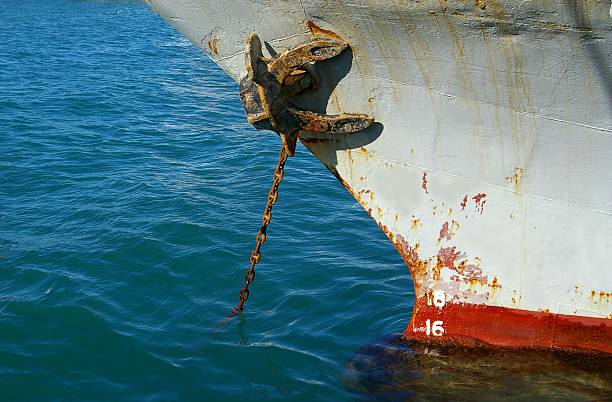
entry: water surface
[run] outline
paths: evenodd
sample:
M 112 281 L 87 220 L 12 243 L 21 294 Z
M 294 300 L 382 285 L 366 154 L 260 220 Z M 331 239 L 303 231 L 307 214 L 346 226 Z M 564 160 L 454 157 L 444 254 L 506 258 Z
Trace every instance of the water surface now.
M 286 175 L 245 315 L 220 328 L 219 323 L 236 302 L 277 156 L 278 140 L 273 133 L 258 132 L 247 125 L 233 83 L 208 58 L 138 1 L 3 0 L 0 4 L 0 72 L 0 393 L 2 401 L 78 401 L 339 400 L 402 399 L 465 400 L 500 398 L 591 400 L 611 396 L 609 371 L 578 366 L 551 354 L 536 358 L 549 364 L 532 364 L 532 354 L 477 354 L 431 350 L 401 342 L 394 335 L 407 325 L 414 297 L 407 269 L 384 235 L 343 188 L 302 146 L 287 165 Z

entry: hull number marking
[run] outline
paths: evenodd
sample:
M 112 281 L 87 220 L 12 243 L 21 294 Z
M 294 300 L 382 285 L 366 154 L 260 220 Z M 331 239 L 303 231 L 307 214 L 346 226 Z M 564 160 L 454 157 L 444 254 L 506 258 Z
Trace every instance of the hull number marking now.
M 444 334 L 443 321 L 439 320 L 433 321 L 433 324 L 430 319 L 426 319 L 426 335 L 429 336 L 439 337 Z M 427 304 L 431 306 L 432 305 L 440 309 L 444 307 L 446 303 L 446 296 L 444 291 L 440 290 L 435 290 L 431 296 L 432 297 L 428 297 Z
M 432 336 L 438 337 L 442 336 L 444 334 L 443 321 L 434 321 L 432 325 L 430 318 L 429 320 L 428 318 L 426 321 L 426 335 L 429 336 L 434 335 Z

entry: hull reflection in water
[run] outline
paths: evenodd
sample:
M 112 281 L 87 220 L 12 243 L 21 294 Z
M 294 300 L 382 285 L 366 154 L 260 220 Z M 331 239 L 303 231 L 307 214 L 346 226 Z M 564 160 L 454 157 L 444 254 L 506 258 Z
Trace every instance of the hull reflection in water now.
M 418 342 L 407 342 L 398 334 L 380 339 L 363 347 L 347 361 L 344 377 L 345 387 L 366 400 L 425 400 L 429 401 L 522 400 L 612 401 L 612 356 L 604 354 L 582 354 L 545 350 L 470 349 L 455 347 L 442 347 Z

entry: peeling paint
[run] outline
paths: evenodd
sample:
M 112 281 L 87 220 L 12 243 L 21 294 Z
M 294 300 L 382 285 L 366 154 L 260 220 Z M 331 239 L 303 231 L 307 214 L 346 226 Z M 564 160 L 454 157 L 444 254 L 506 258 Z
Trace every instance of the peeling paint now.
M 464 209 L 465 211 L 465 209 L 467 205 L 468 200 L 468 196 L 466 194 L 465 196 L 460 204 L 462 212 Z
M 423 172 L 423 174 L 421 184 L 422 189 L 426 192 L 424 193 L 428 193 L 427 182 L 428 184 L 427 177 L 427 172 Z
M 451 238 L 449 230 L 449 223 L 447 222 L 445 222 L 440 230 L 438 240 L 440 241 L 444 239 L 448 240 L 452 239 Z
M 207 41 L 208 46 L 210 50 L 214 55 L 218 55 L 219 54 L 219 50 L 218 47 L 221 41 L 219 38 L 212 38 Z
M 444 240 L 450 241 L 455 236 L 456 232 L 461 226 L 459 222 L 453 219 L 449 223 L 448 221 L 444 222 L 441 228 L 439 233 L 438 240 L 440 242 Z
M 485 193 L 480 193 L 471 198 L 475 201 L 476 209 L 476 211 L 482 214 L 484 209 L 484 205 L 487 201 L 483 199 L 487 196 L 486 195 Z

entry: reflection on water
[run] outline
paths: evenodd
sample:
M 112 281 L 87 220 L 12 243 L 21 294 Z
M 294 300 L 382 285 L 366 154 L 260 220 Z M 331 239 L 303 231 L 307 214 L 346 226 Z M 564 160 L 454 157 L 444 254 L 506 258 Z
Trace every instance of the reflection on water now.
M 400 335 L 392 335 L 365 346 L 347 361 L 344 379 L 345 386 L 355 394 L 358 400 L 388 400 L 392 401 L 415 400 L 439 401 L 476 400 L 504 400 L 523 401 L 546 400 L 597 401 L 612 401 L 612 356 L 529 350 L 469 349 L 447 347 L 439 347 L 401 340 Z

